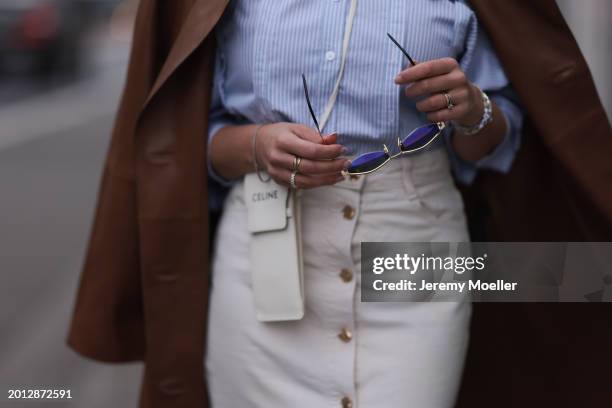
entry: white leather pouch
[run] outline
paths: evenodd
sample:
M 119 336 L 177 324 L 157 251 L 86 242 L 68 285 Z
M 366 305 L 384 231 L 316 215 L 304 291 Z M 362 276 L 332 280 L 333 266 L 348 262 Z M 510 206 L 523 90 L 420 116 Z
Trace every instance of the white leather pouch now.
M 302 265 L 301 238 L 299 220 L 300 210 L 295 191 L 289 189 L 272 181 L 262 182 L 255 173 L 246 174 L 244 181 L 245 202 L 248 210 L 248 229 L 251 234 L 250 249 L 253 288 L 257 320 L 265 322 L 276 321 L 299 320 L 304 316 L 304 299 Z

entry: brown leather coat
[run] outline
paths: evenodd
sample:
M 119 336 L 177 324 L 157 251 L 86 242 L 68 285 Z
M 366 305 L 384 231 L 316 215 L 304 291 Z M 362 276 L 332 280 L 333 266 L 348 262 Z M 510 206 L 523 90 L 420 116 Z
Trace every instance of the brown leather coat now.
M 214 51 L 211 32 L 229 0 L 140 0 L 128 75 L 103 173 L 96 212 L 67 343 L 80 354 L 106 362 L 145 361 L 140 407 L 207 407 L 203 365 L 208 291 L 208 236 L 205 137 Z M 540 241 L 612 240 L 612 134 L 584 59 L 553 0 L 471 0 L 528 112 L 522 148 L 512 172 L 506 176 L 485 173 L 465 195 L 470 219 L 492 240 Z M 612 307 L 601 305 L 481 305 L 475 309 L 472 345 L 459 406 L 537 406 L 612 406 L 612 323 Z

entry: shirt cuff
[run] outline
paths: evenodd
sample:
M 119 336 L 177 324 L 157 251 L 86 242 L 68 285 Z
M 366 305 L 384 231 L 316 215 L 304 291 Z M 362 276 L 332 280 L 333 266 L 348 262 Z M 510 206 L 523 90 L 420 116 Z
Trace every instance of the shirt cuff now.
M 212 121 L 209 125 L 208 138 L 207 161 L 208 174 L 210 178 L 214 180 L 219 184 L 224 187 L 231 187 L 238 182 L 240 178 L 231 179 L 227 179 L 223 177 L 217 173 L 212 165 L 212 160 L 210 154 L 210 146 L 213 139 L 222 128 L 227 126 L 234 125 L 233 121 L 227 120 L 218 120 Z

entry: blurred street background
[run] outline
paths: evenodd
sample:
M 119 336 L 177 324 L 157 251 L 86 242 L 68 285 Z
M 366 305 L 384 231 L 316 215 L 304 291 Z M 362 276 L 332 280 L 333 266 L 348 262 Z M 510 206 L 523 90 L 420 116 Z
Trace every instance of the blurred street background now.
M 123 86 L 131 35 L 131 26 L 136 3 L 116 0 L 86 0 L 62 3 L 59 9 L 49 9 L 51 3 L 39 0 L 0 0 L 0 386 L 0 407 L 44 406 L 102 408 L 136 406 L 142 370 L 141 364 L 115 365 L 101 364 L 79 357 L 64 344 L 94 208 L 103 162 L 118 101 Z M 7 389 L 71 389 L 72 400 L 7 400 Z M 32 38 L 20 42 L 16 37 Z
M 143 368 L 139 364 L 117 365 L 99 364 L 79 357 L 66 347 L 65 340 L 95 205 L 103 162 L 119 97 L 123 86 L 131 35 L 131 24 L 138 0 L 0 0 L 0 384 L 5 396 L 0 396 L 0 407 L 42 406 L 81 407 L 135 407 Z M 612 0 L 558 0 L 589 62 L 608 113 L 612 118 Z M 70 389 L 73 399 L 65 401 L 6 400 L 7 390 L 32 388 Z

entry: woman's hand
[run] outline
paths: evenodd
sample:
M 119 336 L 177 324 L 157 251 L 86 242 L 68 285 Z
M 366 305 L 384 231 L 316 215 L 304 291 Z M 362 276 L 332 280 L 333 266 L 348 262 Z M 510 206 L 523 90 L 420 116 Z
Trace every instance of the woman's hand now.
M 396 84 L 408 85 L 405 91 L 406 96 L 412 98 L 427 96 L 416 104 L 418 110 L 427 114 L 428 119 L 433 122 L 439 122 L 454 121 L 464 126 L 471 126 L 479 122 L 484 112 L 484 105 L 478 89 L 469 81 L 456 60 L 452 58 L 444 58 L 420 63 L 410 67 L 401 72 L 395 79 Z M 447 92 L 455 106 L 452 110 L 448 109 L 447 99 L 443 93 Z
M 302 158 L 295 181 L 297 187 L 305 189 L 334 184 L 344 179 L 340 172 L 350 166 L 350 161 L 340 157 L 344 152 L 344 147 L 336 143 L 337 134 L 326 135 L 323 141 L 320 135 L 314 130 L 306 126 L 290 123 L 276 123 L 262 126 L 258 132 L 256 157 L 257 163 L 279 184 L 288 186 L 295 155 Z

